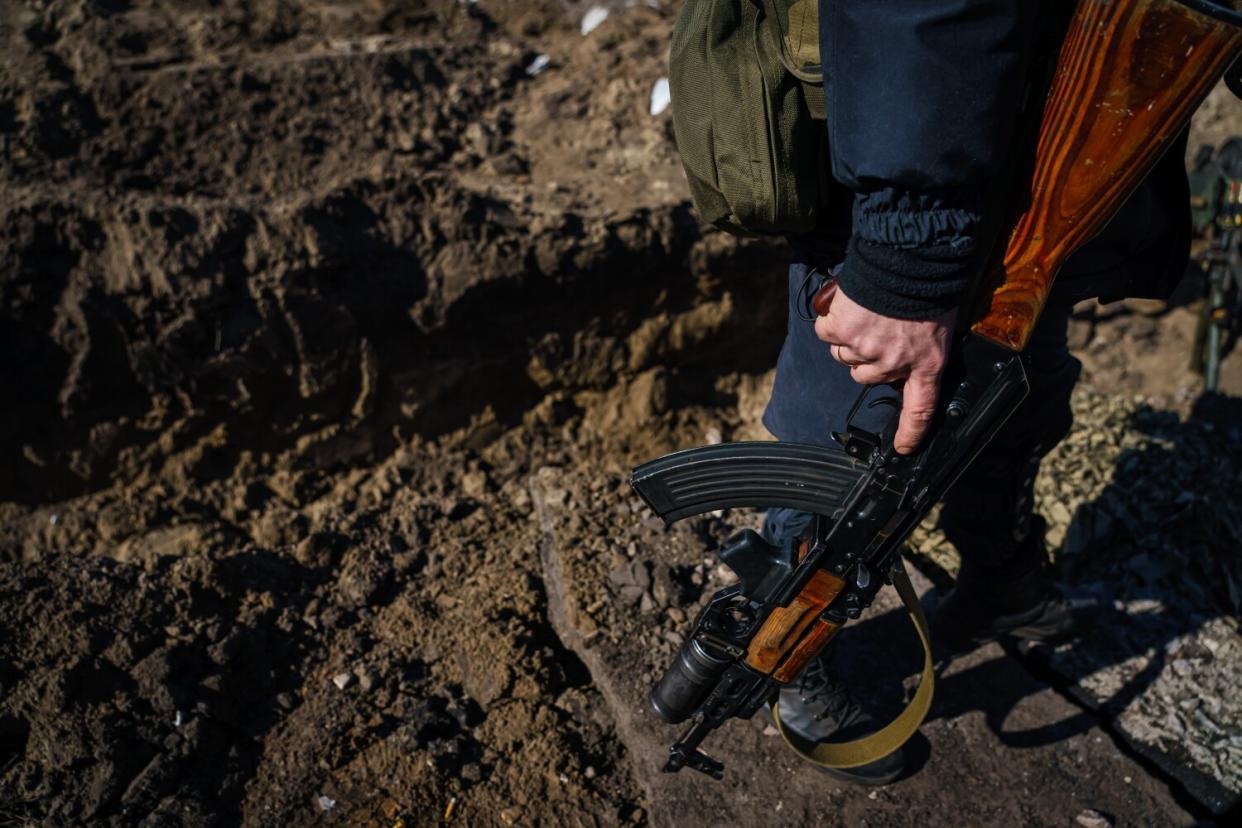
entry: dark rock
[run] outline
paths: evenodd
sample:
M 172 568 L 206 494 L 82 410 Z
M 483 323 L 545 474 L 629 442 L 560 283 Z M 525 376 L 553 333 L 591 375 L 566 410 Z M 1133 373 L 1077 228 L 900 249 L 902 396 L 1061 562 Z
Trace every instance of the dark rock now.
M 394 567 L 390 557 L 378 554 L 372 550 L 355 549 L 346 555 L 337 583 L 337 597 L 342 606 L 352 609 L 356 609 L 382 602 L 390 591 L 394 577 Z

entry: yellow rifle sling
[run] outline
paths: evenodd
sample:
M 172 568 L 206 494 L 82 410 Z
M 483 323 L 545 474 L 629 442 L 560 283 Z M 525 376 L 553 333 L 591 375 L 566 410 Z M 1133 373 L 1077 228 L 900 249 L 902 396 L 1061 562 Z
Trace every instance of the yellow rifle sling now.
M 893 583 L 906 608 L 922 644 L 925 658 L 920 684 L 909 704 L 892 722 L 872 734 L 853 741 L 838 743 L 826 743 L 812 742 L 786 729 L 780 720 L 779 705 L 773 704 L 773 717 L 778 731 L 788 746 L 809 762 L 828 768 L 850 768 L 865 765 L 887 756 L 899 748 L 916 732 L 930 709 L 934 686 L 934 667 L 927 621 L 912 585 L 903 569 L 897 567 L 892 574 Z

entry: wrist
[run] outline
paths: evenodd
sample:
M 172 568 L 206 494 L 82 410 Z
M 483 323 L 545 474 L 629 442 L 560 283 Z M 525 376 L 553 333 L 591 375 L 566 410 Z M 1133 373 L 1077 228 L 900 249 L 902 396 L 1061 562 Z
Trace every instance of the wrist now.
M 952 245 L 917 248 L 900 248 L 869 243 L 855 236 L 850 241 L 838 279 L 842 291 L 860 306 L 886 317 L 911 320 L 933 320 L 959 307 L 970 284 L 974 269 L 973 249 Z

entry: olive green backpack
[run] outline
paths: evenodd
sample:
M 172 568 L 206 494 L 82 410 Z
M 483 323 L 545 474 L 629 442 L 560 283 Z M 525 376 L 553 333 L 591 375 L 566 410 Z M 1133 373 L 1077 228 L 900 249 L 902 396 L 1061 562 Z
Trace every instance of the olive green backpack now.
M 685 0 L 673 30 L 669 74 L 674 132 L 695 207 L 702 219 L 724 230 L 743 235 L 793 235 L 814 229 L 820 219 L 829 171 L 825 143 L 824 102 L 820 64 L 817 0 Z

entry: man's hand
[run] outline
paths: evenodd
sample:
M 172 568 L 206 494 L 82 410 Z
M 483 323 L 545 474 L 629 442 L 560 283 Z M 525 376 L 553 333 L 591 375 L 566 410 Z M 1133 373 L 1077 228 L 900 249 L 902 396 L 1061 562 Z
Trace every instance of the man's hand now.
M 903 388 L 903 406 L 894 441 L 895 450 L 901 454 L 909 454 L 917 448 L 927 430 L 936 409 L 939 381 L 946 361 L 957 310 L 928 321 L 905 320 L 882 316 L 855 303 L 838 288 L 834 292 L 826 315 L 819 316 L 815 324 L 817 337 L 829 344 L 833 358 L 850 367 L 852 379 L 861 384 L 890 384 Z

